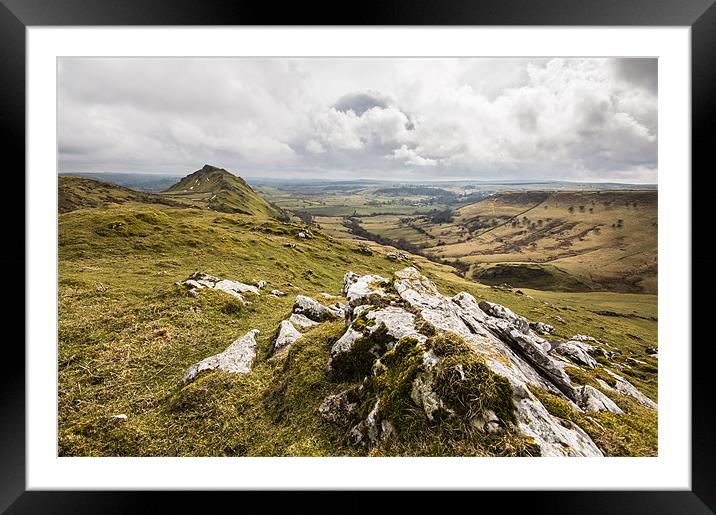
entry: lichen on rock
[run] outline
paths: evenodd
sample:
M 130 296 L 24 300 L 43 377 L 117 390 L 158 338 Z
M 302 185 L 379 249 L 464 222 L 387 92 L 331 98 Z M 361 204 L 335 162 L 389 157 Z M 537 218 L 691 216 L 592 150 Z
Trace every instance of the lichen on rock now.
M 349 300 L 346 331 L 332 344 L 328 372 L 332 380 L 360 385 L 357 411 L 351 411 L 347 439 L 354 444 L 380 445 L 387 436 L 399 439 L 445 421 L 461 424 L 466 434 L 475 430 L 487 434 L 506 432 L 525 435 L 540 455 L 599 456 L 603 453 L 578 425 L 553 417 L 529 388 L 534 387 L 556 396 L 578 411 L 610 411 L 618 414 L 619 408 L 599 390 L 574 386 L 564 368 L 570 363 L 556 354 L 552 356 L 553 344 L 543 339 L 536 331 L 549 332 L 547 327 L 536 325 L 505 307 L 484 301 L 480 302 L 464 291 L 450 298 L 441 294 L 435 284 L 413 267 L 397 271 L 391 280 L 371 275 L 345 274 L 343 293 Z M 586 349 L 586 343 L 574 342 L 580 350 Z M 591 364 L 590 357 L 587 353 L 584 362 Z M 389 304 L 383 301 L 393 295 Z

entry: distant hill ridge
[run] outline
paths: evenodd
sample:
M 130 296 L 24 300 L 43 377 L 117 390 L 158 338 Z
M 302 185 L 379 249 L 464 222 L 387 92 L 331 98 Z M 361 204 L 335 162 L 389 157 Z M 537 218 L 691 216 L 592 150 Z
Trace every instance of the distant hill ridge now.
M 187 199 L 204 203 L 212 210 L 229 213 L 235 213 L 274 218 L 279 218 L 282 214 L 280 210 L 272 206 L 255 192 L 243 179 L 224 169 L 205 164 L 202 168 L 188 175 L 162 193 L 163 196 L 186 200 Z
M 176 207 L 187 207 L 187 206 L 169 198 L 165 198 L 159 195 L 135 191 L 131 189 L 93 179 L 69 176 L 58 176 L 58 212 L 63 213 L 73 211 L 77 209 L 103 207 L 109 204 L 123 204 L 127 202 L 136 202 L 154 204 L 161 204 Z

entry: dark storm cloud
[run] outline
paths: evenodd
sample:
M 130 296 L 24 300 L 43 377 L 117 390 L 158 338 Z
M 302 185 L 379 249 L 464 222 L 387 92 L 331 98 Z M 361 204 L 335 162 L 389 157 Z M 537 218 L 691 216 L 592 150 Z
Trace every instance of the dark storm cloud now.
M 337 111 L 346 112 L 351 110 L 359 116 L 360 116 L 366 111 L 374 107 L 385 108 L 389 106 L 387 99 L 378 93 L 374 92 L 360 92 L 346 95 L 340 98 L 333 106 Z

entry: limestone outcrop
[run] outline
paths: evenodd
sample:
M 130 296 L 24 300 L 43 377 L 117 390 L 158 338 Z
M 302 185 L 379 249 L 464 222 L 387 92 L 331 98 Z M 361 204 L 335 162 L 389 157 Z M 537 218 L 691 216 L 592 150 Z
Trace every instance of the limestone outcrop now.
M 621 408 L 604 392 L 590 385 L 574 384 L 564 369 L 570 366 L 599 367 L 599 363 L 591 356 L 593 338 L 581 334 L 566 342 L 546 340 L 541 336 L 554 330 L 548 324 L 532 322 L 501 305 L 476 299 L 465 291 L 450 298 L 440 293 L 434 283 L 412 266 L 395 273 L 392 278 L 370 275 L 345 274 L 343 292 L 347 300 L 345 333 L 332 345 L 328 369 L 330 378 L 360 385 L 325 399 L 319 411 L 326 420 L 347 426 L 347 440 L 354 445 L 376 445 L 385 439 L 400 436 L 402 414 L 418 408 L 429 421 L 460 416 L 474 428 L 490 433 L 508 430 L 517 431 L 529 438 L 541 456 L 602 456 L 602 452 L 592 439 L 577 424 L 550 414 L 534 392 L 538 390 L 557 396 L 578 412 L 589 413 L 603 411 L 622 413 Z M 651 407 L 657 406 L 619 376 L 610 389 L 628 395 Z M 316 320 L 328 318 L 327 312 L 306 301 L 296 302 Z M 395 399 L 395 391 L 410 392 L 405 398 Z
M 552 336 L 553 327 L 541 321 L 532 321 L 504 306 L 461 292 L 453 296 L 443 295 L 429 278 L 412 266 L 395 272 L 391 277 L 346 272 L 340 298 L 323 292 L 327 305 L 307 295 L 297 295 L 290 315 L 279 324 L 272 343 L 274 353 L 290 348 L 298 340 L 309 336 L 314 327 L 327 322 L 345 321 L 345 328 L 337 338 L 331 339 L 325 377 L 334 384 L 343 384 L 321 401 L 317 412 L 327 423 L 339 425 L 348 444 L 371 447 L 406 434 L 416 416 L 427 425 L 453 421 L 489 436 L 509 432 L 529 442 L 530 454 L 545 456 L 603 456 L 602 450 L 582 428 L 549 404 L 557 401 L 585 417 L 601 412 L 624 414 L 619 398 L 626 395 L 649 409 L 657 409 L 657 404 L 624 378 L 605 366 L 620 370 L 618 363 L 609 364 L 615 353 L 604 348 L 609 345 L 581 333 L 563 341 Z M 217 370 L 234 373 L 249 373 L 256 357 L 256 329 L 235 340 L 227 349 L 187 368 L 183 383 L 191 383 L 201 372 Z M 242 299 L 245 294 L 257 295 L 267 285 L 262 280 L 252 286 L 196 272 L 183 283 L 195 291 L 205 288 L 219 289 Z M 580 380 L 575 368 L 592 375 L 589 381 Z

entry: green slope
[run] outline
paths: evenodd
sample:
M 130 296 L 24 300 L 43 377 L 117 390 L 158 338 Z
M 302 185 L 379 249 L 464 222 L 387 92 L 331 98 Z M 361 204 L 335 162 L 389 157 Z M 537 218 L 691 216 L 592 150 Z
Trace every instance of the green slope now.
M 111 204 L 122 204 L 128 202 L 141 202 L 151 204 L 161 204 L 179 207 L 183 204 L 168 198 L 153 194 L 135 191 L 124 187 L 92 179 L 68 176 L 59 176 L 58 181 L 58 212 L 63 213 L 83 208 L 102 207 Z
M 342 435 L 321 419 L 316 410 L 325 396 L 342 390 L 346 385 L 329 381 L 324 372 L 331 346 L 344 330 L 342 321 L 317 327 L 293 346 L 287 356 L 268 356 L 277 323 L 289 316 L 296 293 L 304 294 L 329 303 L 320 293 L 338 294 L 345 271 L 389 275 L 408 263 L 392 261 L 379 251 L 367 256 L 355 245 L 331 238 L 313 228 L 311 240 L 296 236 L 307 228 L 267 218 L 141 203 L 128 202 L 100 207 L 59 214 L 58 373 L 59 454 L 65 456 L 237 456 L 356 455 L 366 451 L 345 446 Z M 478 298 L 499 302 L 532 319 L 550 321 L 555 314 L 565 320 L 554 329 L 558 337 L 584 332 L 611 343 L 625 363 L 632 355 L 651 365 L 628 376 L 638 388 L 656 398 L 655 360 L 644 353 L 645 346 L 656 346 L 656 321 L 597 315 L 590 294 L 556 295 L 531 291 L 524 295 L 487 288 L 452 274 L 450 268 L 420 260 L 421 268 L 446 294 L 468 291 Z M 598 418 L 604 428 L 600 443 L 614 455 L 648 455 L 656 453 L 656 415 L 634 409 L 625 415 Z M 259 352 L 253 372 L 245 375 L 211 374 L 185 387 L 180 384 L 186 367 L 219 351 L 249 329 L 259 329 Z M 437 431 L 403 447 L 378 449 L 384 455 L 496 455 L 517 453 L 510 441 L 488 442 L 478 439 L 446 439 Z M 222 292 L 204 291 L 195 299 L 174 283 L 198 270 L 247 283 L 263 280 L 289 294 L 278 299 L 265 293 L 244 307 Z M 598 308 L 649 315 L 655 310 L 655 296 L 600 295 Z M 125 413 L 128 421 L 118 424 L 107 417 Z
M 280 218 L 283 214 L 262 198 L 241 178 L 224 169 L 208 165 L 185 177 L 179 182 L 161 193 L 165 196 L 204 204 L 214 211 L 251 215 L 264 218 Z

